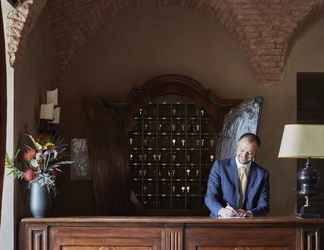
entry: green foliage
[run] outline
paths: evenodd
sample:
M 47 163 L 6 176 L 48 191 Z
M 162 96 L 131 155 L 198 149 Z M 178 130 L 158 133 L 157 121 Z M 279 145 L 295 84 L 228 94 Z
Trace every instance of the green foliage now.
M 16 165 L 15 162 L 17 162 L 17 158 L 20 151 L 21 150 L 17 150 L 17 151 L 13 159 L 12 160 L 6 152 L 5 161 L 5 166 L 9 171 L 8 170 L 8 175 L 12 175 L 11 174 L 15 177 L 19 179 L 23 179 L 24 173 L 22 170 L 15 166 Z

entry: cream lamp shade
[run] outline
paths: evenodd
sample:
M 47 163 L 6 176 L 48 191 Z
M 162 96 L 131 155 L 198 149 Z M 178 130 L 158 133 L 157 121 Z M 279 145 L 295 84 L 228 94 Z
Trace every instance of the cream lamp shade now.
M 281 158 L 324 158 L 324 125 L 310 124 L 288 124 L 290 125 L 285 125 L 282 138 L 278 157 Z

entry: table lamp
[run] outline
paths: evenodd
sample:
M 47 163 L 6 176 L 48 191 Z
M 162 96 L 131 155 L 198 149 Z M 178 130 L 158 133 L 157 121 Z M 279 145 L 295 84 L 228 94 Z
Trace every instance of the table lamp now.
M 290 125 L 285 125 L 282 138 L 278 158 L 293 158 L 306 159 L 305 165 L 297 171 L 297 190 L 298 194 L 304 197 L 305 201 L 303 206 L 297 213 L 297 215 L 306 218 L 313 218 L 320 217 L 320 215 L 316 208 L 311 204 L 310 197 L 316 195 L 319 190 L 319 175 L 316 169 L 311 166 L 311 159 L 315 158 L 319 159 L 324 158 L 324 125 L 314 124 L 288 124 Z

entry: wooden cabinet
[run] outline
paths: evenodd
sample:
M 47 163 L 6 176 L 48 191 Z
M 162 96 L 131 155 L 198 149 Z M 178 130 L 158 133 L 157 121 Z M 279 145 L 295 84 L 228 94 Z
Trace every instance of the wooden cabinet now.
M 235 151 L 237 141 L 244 132 L 256 132 L 258 119 L 261 111 L 262 101 L 260 97 L 245 102 L 235 99 L 220 99 L 192 78 L 178 75 L 164 75 L 153 78 L 138 88 L 131 89 L 126 105 L 112 104 L 105 100 L 96 98 L 85 102 L 85 107 L 87 119 L 87 139 L 96 211 L 96 215 L 166 215 L 179 216 L 208 215 L 209 211 L 204 204 L 203 199 L 206 192 L 208 175 L 214 160 L 232 157 Z
M 205 217 L 91 217 L 87 218 L 63 218 L 23 219 L 20 225 L 20 238 L 19 242 L 21 250 L 149 250 L 320 250 L 319 241 L 319 232 L 324 223 L 323 219 L 298 219 L 291 217 L 234 219 L 217 220 Z
M 166 214 L 170 215 L 183 214 L 207 215 L 208 211 L 204 205 L 203 198 L 206 192 L 207 180 L 210 168 L 216 157 L 216 150 L 225 114 L 229 109 L 238 104 L 241 100 L 222 100 L 215 97 L 198 82 L 188 77 L 177 75 L 164 75 L 152 79 L 145 83 L 141 88 L 131 91 L 129 103 L 130 110 L 129 115 L 129 146 L 128 164 L 131 174 L 132 189 L 138 200 L 145 209 L 144 214 Z

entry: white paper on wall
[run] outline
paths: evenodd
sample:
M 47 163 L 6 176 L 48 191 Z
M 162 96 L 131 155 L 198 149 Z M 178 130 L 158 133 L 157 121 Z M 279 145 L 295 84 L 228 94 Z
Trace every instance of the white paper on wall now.
M 47 104 L 54 104 L 54 106 L 58 105 L 58 90 L 57 88 L 53 90 L 50 90 L 46 91 Z
M 55 109 L 54 107 L 54 117 L 53 121 L 49 121 L 54 124 L 59 124 L 60 122 L 60 109 L 61 109 L 60 107 L 56 107 Z
M 84 138 L 72 138 L 71 143 L 71 160 L 75 161 L 74 162 L 71 166 L 71 179 L 74 180 L 82 179 L 87 180 L 91 179 L 90 171 L 89 166 L 89 158 L 88 153 L 87 140 Z
M 40 113 L 40 119 L 51 120 L 55 119 L 54 118 L 54 104 L 50 103 L 52 104 L 41 104 Z

